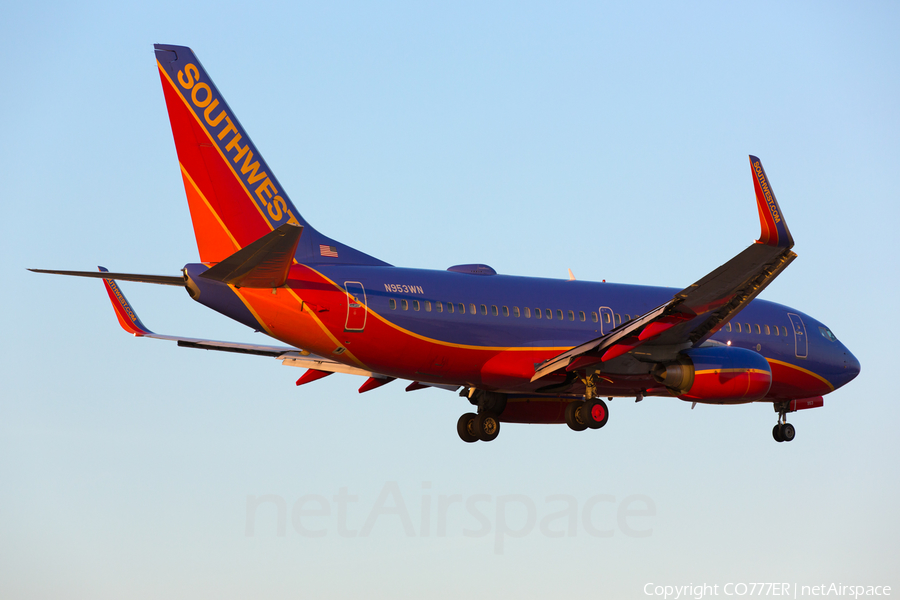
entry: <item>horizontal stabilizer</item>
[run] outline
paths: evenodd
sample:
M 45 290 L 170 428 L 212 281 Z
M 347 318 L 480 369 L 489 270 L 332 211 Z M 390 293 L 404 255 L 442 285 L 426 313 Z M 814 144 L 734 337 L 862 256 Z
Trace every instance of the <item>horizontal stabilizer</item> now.
M 239 287 L 258 288 L 276 288 L 284 285 L 304 226 L 286 223 L 226 258 L 199 276 Z
M 150 283 L 183 287 L 185 284 L 185 280 L 183 276 L 173 276 L 151 275 L 102 272 L 86 271 L 47 270 L 41 269 L 27 269 L 30 271 L 38 273 L 56 274 L 83 277 Z

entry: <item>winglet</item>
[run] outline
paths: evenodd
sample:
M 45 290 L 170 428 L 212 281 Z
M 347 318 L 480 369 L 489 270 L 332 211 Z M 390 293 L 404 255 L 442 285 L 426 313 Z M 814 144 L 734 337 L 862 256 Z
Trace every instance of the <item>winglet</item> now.
M 146 328 L 140 320 L 114 280 L 110 279 L 104 279 L 103 281 L 120 325 L 128 332 L 136 336 L 141 336 L 153 334 L 153 332 Z M 98 267 L 100 272 L 109 272 L 105 267 Z
M 750 160 L 761 226 L 761 234 L 758 243 L 764 244 L 776 247 L 791 248 L 794 244 L 793 240 L 776 199 L 760 161 L 757 157 L 750 155 Z

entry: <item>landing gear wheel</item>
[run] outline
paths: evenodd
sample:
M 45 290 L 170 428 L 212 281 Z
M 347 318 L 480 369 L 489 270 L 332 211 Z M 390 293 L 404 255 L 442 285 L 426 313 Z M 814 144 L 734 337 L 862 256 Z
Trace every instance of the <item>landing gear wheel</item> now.
M 789 423 L 784 423 L 781 427 L 781 436 L 785 442 L 789 442 L 793 440 L 795 436 L 795 429 L 793 425 Z
M 774 426 L 772 432 L 773 438 L 778 442 L 785 442 L 784 438 L 782 434 L 782 425 L 779 423 Z
M 574 431 L 584 431 L 588 426 L 583 420 L 581 414 L 584 403 L 579 401 L 573 401 L 566 406 L 565 413 L 565 420 L 570 429 Z
M 601 428 L 607 423 L 609 416 L 608 408 L 605 402 L 597 397 L 584 402 L 581 408 L 581 418 L 587 426 L 593 429 L 597 429 Z
M 480 440 L 487 442 L 494 440 L 498 436 L 500 429 L 500 423 L 496 416 L 487 413 L 483 413 L 476 416 L 472 427 L 477 433 Z
M 471 443 L 478 441 L 479 437 L 475 428 L 475 420 L 477 416 L 473 413 L 465 413 L 459 419 L 457 425 L 457 431 L 459 436 L 464 442 Z

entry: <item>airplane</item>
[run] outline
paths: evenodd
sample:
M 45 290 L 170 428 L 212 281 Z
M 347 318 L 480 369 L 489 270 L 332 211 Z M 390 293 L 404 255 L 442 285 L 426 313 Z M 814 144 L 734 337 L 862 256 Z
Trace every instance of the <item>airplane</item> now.
M 603 428 L 609 420 L 609 406 L 602 398 L 662 396 L 703 404 L 769 403 L 778 415 L 772 434 L 776 442 L 791 442 L 797 433 L 785 415 L 798 410 L 824 406 L 824 396 L 856 378 L 861 364 L 825 324 L 794 308 L 756 298 L 795 259 L 794 242 L 759 158 L 749 156 L 761 231 L 758 241 L 685 289 L 581 281 L 541 278 L 501 275 L 486 264 L 461 264 L 440 271 L 396 267 L 320 233 L 300 214 L 190 47 L 156 44 L 154 49 L 201 262 L 186 264 L 178 276 L 36 269 L 31 271 L 102 278 L 121 327 L 135 336 L 176 341 L 177 346 L 267 356 L 306 370 L 295 385 L 304 385 L 338 372 L 366 377 L 360 394 L 397 380 L 407 381 L 406 392 L 430 387 L 457 392 L 473 407 L 457 421 L 457 433 L 464 442 L 491 441 L 499 435 L 500 423 L 565 423 L 574 431 Z M 115 281 L 119 280 L 183 287 L 195 301 L 285 344 L 269 346 L 160 335 L 145 327 Z

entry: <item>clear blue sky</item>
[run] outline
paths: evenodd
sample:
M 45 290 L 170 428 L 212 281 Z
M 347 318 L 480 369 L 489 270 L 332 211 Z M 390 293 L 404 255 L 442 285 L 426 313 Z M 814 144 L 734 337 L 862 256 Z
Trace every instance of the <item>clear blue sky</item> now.
M 633 4 L 423 3 L 59 3 L 33 2 L 5 6 L 0 30 L 7 54 L 0 96 L 2 198 L 3 352 L 0 370 L 0 592 L 3 598 L 496 597 L 640 598 L 644 584 L 755 582 L 900 586 L 896 565 L 900 553 L 895 318 L 900 132 L 900 11 L 891 3 L 637 3 Z M 791 445 L 773 442 L 771 406 L 709 407 L 664 399 L 614 400 L 606 429 L 576 435 L 563 426 L 506 426 L 493 444 L 462 444 L 453 429 L 466 401 L 436 389 L 407 393 L 396 383 L 359 396 L 360 379 L 339 375 L 296 389 L 300 372 L 268 359 L 186 350 L 161 341 L 132 339 L 119 329 L 99 282 L 30 274 L 25 267 L 95 269 L 171 274 L 198 258 L 152 49 L 153 42 L 192 46 L 304 216 L 323 232 L 393 264 L 429 268 L 484 261 L 502 273 L 611 281 L 684 287 L 734 255 L 759 235 L 747 154 L 761 157 L 795 239 L 799 259 L 762 295 L 824 320 L 863 363 L 860 378 L 827 398 L 825 407 L 792 415 L 798 437 Z M 265 343 L 265 339 L 194 304 L 182 290 L 127 283 L 122 286 L 148 327 L 162 333 Z M 270 495 L 277 500 L 258 506 L 247 534 L 247 500 Z M 579 512 L 571 537 L 566 517 L 552 519 L 572 502 Z M 618 519 L 617 512 L 646 507 L 649 498 L 656 514 Z M 439 533 L 440 497 L 457 497 Z M 287 509 L 284 536 L 278 536 L 277 502 Z M 486 515 L 486 530 L 465 506 L 469 502 Z

